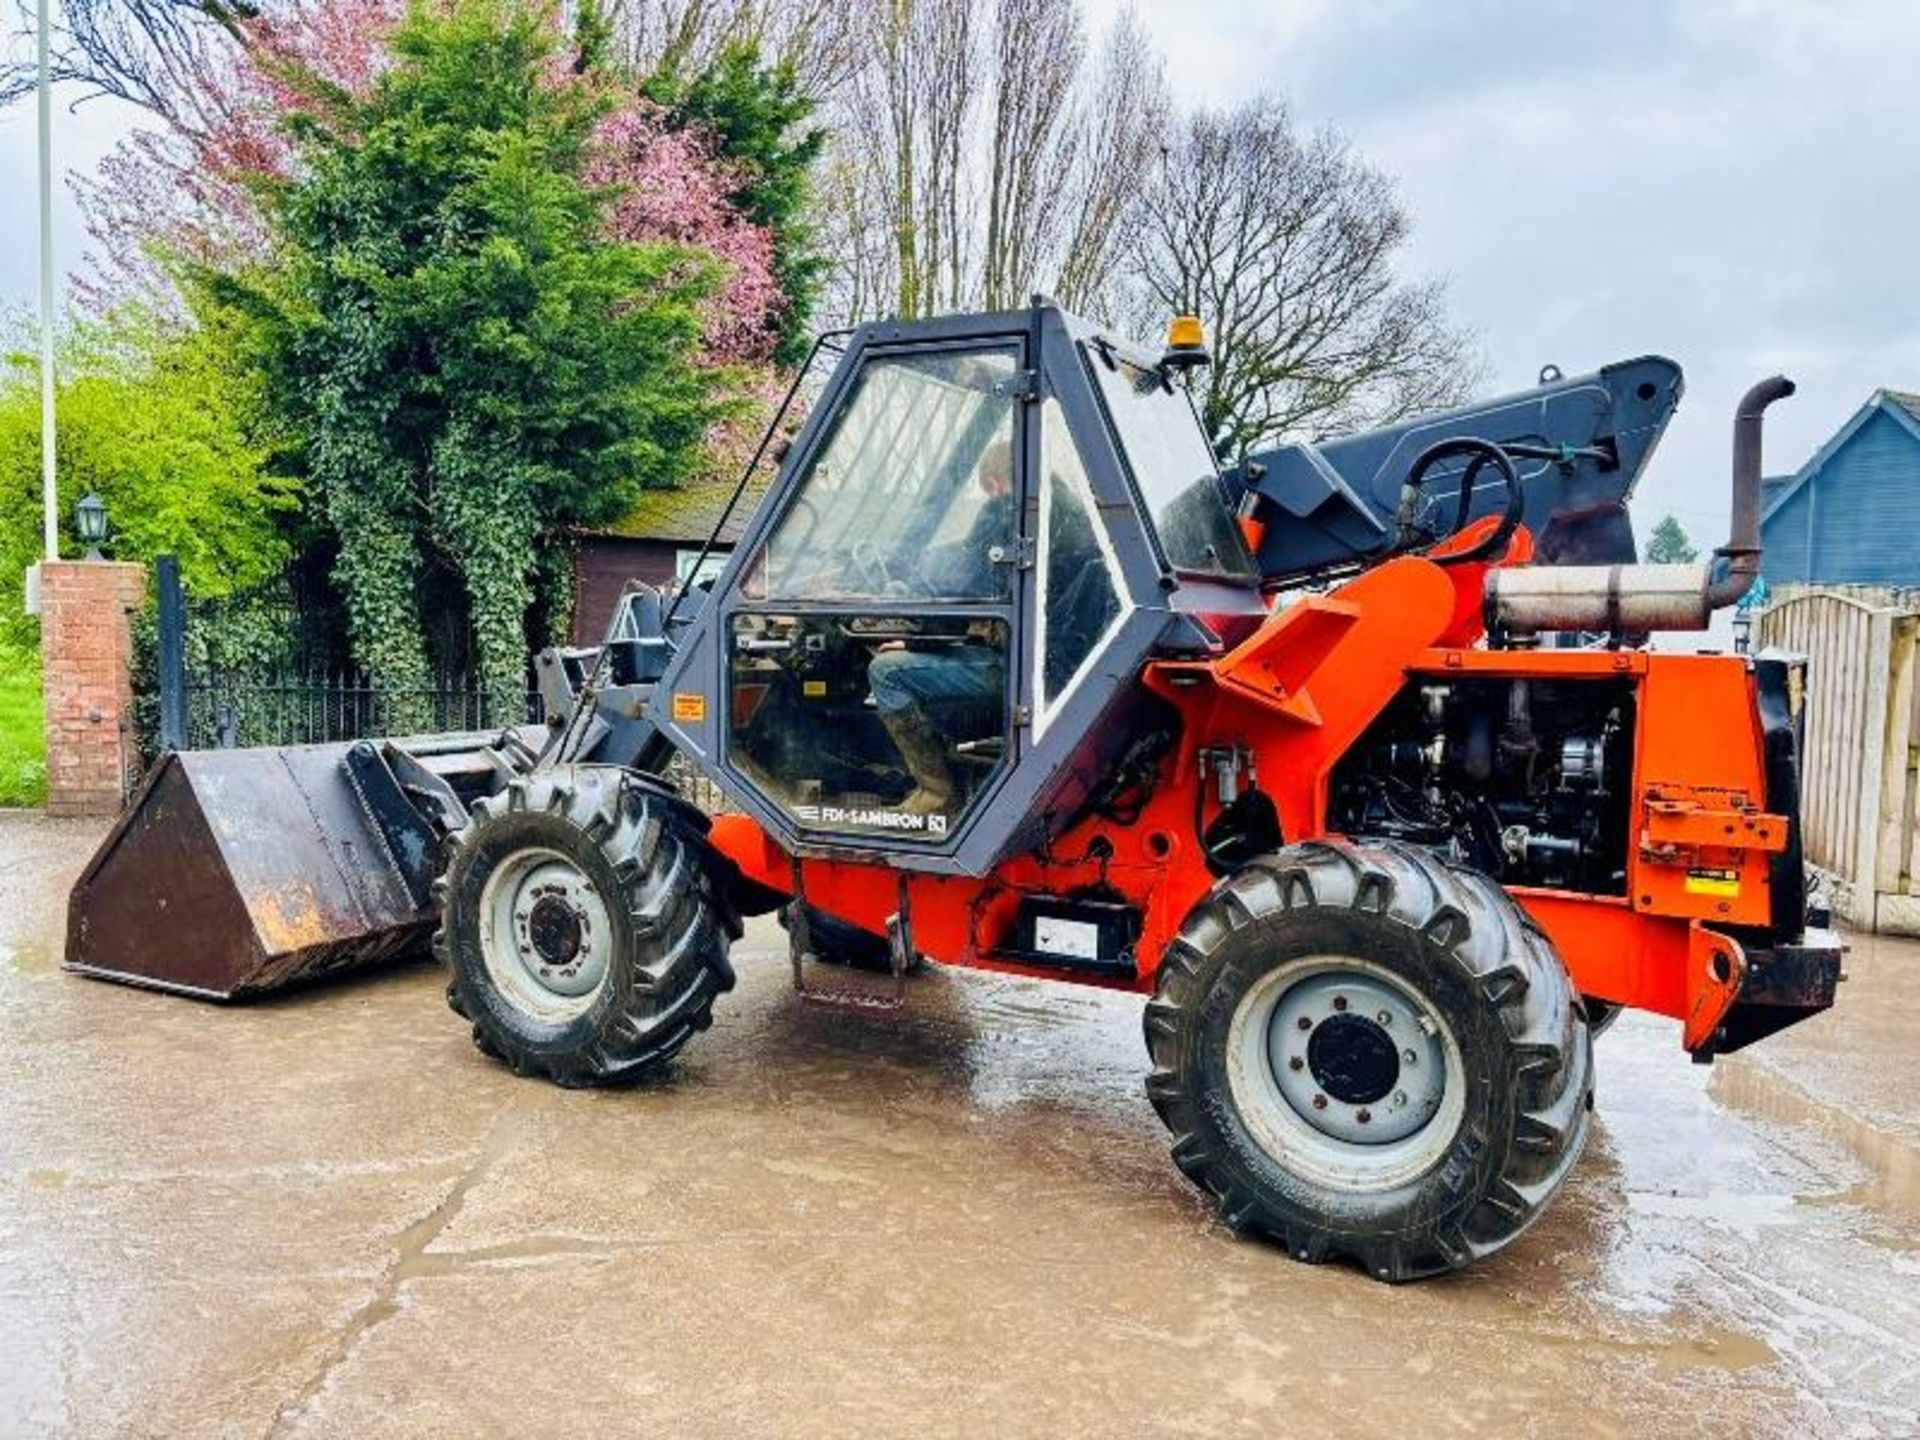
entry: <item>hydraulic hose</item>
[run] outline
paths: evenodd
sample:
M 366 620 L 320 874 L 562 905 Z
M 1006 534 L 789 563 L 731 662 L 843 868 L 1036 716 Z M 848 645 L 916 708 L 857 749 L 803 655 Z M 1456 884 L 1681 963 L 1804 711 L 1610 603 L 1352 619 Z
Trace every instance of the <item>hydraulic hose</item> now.
M 1502 551 L 1518 527 L 1523 513 L 1523 493 L 1512 459 L 1500 445 L 1475 437 L 1460 436 L 1438 441 L 1417 456 L 1402 490 L 1398 517 L 1399 553 L 1426 554 L 1445 539 L 1460 532 L 1466 525 L 1472 503 L 1474 484 L 1480 471 L 1490 464 L 1498 472 L 1506 491 L 1506 506 L 1499 525 L 1485 539 L 1465 551 L 1432 557 L 1437 564 L 1452 565 L 1485 559 Z M 1473 457 L 1461 476 L 1453 527 L 1445 534 L 1423 544 L 1415 544 L 1415 514 L 1427 474 L 1438 462 L 1462 456 Z

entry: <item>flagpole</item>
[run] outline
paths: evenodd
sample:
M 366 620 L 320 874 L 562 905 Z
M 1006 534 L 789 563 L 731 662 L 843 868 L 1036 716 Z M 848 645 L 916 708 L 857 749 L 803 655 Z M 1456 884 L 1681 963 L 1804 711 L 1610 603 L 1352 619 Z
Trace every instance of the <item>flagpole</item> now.
M 46 560 L 59 560 L 59 537 L 57 515 L 54 344 L 55 325 L 52 222 L 51 97 L 49 45 L 50 11 L 53 0 L 39 0 L 37 22 L 38 68 L 39 234 L 41 332 L 43 524 Z

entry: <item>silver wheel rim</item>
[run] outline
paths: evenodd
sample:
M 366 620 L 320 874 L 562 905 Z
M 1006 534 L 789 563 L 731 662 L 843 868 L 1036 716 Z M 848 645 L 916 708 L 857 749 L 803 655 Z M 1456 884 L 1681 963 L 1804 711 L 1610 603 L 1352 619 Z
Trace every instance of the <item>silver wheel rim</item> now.
M 496 867 L 483 888 L 479 909 L 479 942 L 489 975 L 498 991 L 522 1012 L 546 1022 L 565 1022 L 587 1012 L 607 980 L 613 940 L 608 906 L 589 877 L 574 863 L 555 850 L 536 848 L 517 852 Z
M 1391 970 L 1355 957 L 1319 955 L 1288 961 L 1258 979 L 1242 997 L 1230 1024 L 1226 1059 L 1230 1094 L 1251 1136 L 1282 1168 L 1325 1187 L 1354 1191 L 1386 1191 L 1427 1171 L 1449 1151 L 1465 1109 L 1464 1068 L 1457 1039 L 1442 1016 Z

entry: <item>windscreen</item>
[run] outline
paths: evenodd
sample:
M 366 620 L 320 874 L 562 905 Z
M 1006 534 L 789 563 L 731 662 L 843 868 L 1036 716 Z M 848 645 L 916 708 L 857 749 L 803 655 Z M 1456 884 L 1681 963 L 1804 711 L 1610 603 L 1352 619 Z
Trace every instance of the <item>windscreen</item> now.
M 1107 351 L 1083 347 L 1088 370 L 1095 376 L 1131 472 L 1147 508 L 1169 564 L 1177 571 L 1237 579 L 1251 578 L 1255 572 L 1237 523 L 1228 508 L 1213 456 L 1185 395 L 1177 392 L 1158 369 L 1137 365 Z
M 1005 597 L 1008 571 L 992 557 L 1012 544 L 1015 520 L 1012 490 L 1017 351 L 979 348 L 875 358 L 865 363 L 745 586 L 749 598 L 859 600 L 903 596 L 956 601 L 990 601 Z

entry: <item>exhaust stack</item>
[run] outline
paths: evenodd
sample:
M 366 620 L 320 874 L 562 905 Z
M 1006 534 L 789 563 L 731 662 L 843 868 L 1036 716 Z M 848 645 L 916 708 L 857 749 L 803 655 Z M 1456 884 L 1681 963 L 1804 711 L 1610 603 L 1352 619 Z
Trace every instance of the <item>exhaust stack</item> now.
M 1741 398 L 1734 421 L 1730 539 L 1713 553 L 1726 564 L 1717 577 L 1711 565 L 1639 565 L 1497 568 L 1486 579 L 1485 610 L 1489 632 L 1519 635 L 1565 630 L 1628 631 L 1707 629 L 1713 612 L 1743 598 L 1759 574 L 1761 553 L 1759 531 L 1763 420 L 1766 407 L 1796 391 L 1792 381 L 1777 375 L 1757 383 Z

